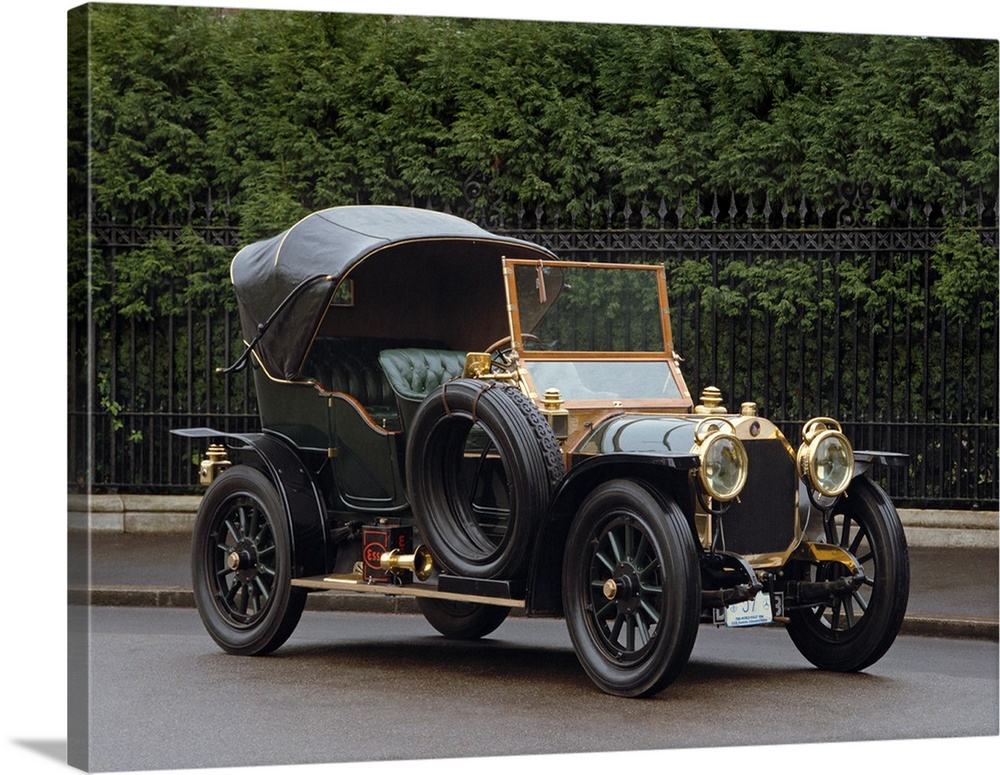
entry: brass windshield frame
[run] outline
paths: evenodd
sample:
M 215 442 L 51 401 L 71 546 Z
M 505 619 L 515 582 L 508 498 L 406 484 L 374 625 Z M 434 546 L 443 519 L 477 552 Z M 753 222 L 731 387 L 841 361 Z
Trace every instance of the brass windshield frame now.
M 673 349 L 665 271 L 664 266 L 568 261 L 551 261 L 503 257 L 503 268 L 507 300 L 508 322 L 511 334 L 511 346 L 519 362 L 524 365 L 524 376 L 533 399 L 540 395 L 546 386 L 535 385 L 531 376 L 530 363 L 534 361 L 643 362 L 657 362 L 666 364 L 680 391 L 681 399 L 623 399 L 610 402 L 606 400 L 566 400 L 566 408 L 593 409 L 612 407 L 626 410 L 631 409 L 689 410 L 694 404 L 678 365 L 678 359 Z M 659 320 L 662 334 L 662 349 L 654 351 L 541 351 L 525 350 L 519 312 L 515 272 L 516 267 L 530 267 L 543 268 L 547 266 L 599 270 L 650 272 L 654 274 L 657 288 Z

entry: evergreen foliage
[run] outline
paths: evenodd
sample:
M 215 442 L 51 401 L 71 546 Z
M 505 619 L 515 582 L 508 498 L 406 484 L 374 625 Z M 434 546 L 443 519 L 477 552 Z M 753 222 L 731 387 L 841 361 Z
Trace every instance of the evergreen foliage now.
M 983 236 L 995 232 L 998 179 L 998 41 L 132 5 L 87 5 L 85 32 L 72 17 L 70 42 L 89 77 L 70 80 L 70 319 L 95 321 L 100 372 L 111 348 L 121 348 L 121 362 L 144 346 L 163 351 L 178 337 L 170 325 L 148 341 L 112 342 L 116 325 L 158 332 L 165 316 L 234 309 L 227 273 L 231 249 L 207 241 L 203 227 L 223 223 L 237 229 L 243 242 L 278 233 L 312 210 L 353 203 L 401 204 L 497 213 L 513 224 L 520 213 L 553 212 L 563 228 L 608 224 L 611 204 L 662 203 L 685 230 L 723 225 L 704 207 L 706 194 L 742 204 L 725 225 L 769 229 L 761 204 L 810 202 L 817 227 L 863 222 L 858 213 L 844 213 L 843 186 L 864 186 L 864 225 L 879 228 L 933 225 L 933 255 L 893 255 L 876 264 L 854 255 L 768 255 L 721 263 L 698 255 L 677 255 L 664 261 L 682 347 L 691 347 L 709 318 L 731 321 L 733 331 L 760 325 L 800 353 L 801 364 L 822 362 L 814 385 L 800 392 L 800 403 L 824 398 L 832 381 L 893 385 L 866 407 L 848 406 L 848 386 L 829 409 L 859 418 L 955 417 L 963 394 L 942 388 L 945 372 L 976 375 L 978 395 L 993 397 L 975 419 L 996 420 L 997 251 Z M 182 228 L 179 237 L 155 237 L 140 248 L 86 259 L 87 220 Z M 194 367 L 208 353 L 227 352 L 238 335 L 218 330 L 189 343 L 183 389 L 209 407 L 211 377 Z M 725 359 L 731 380 L 753 354 L 734 332 L 732 341 L 702 343 L 702 361 Z M 977 332 L 980 353 L 955 354 L 945 343 L 946 326 Z M 815 350 L 838 324 L 846 330 L 835 359 Z M 118 382 L 111 378 L 99 398 L 116 407 Z M 916 371 L 922 369 L 922 392 L 897 377 Z M 863 318 L 871 329 L 849 341 L 847 330 Z M 663 212 L 644 214 L 646 227 L 657 227 Z M 225 402 L 236 387 L 216 392 L 213 400 Z M 146 377 L 132 372 L 119 380 L 137 384 Z M 889 337 L 881 352 L 870 336 Z M 779 407 L 790 417 L 801 408 Z
M 980 189 L 995 199 L 997 183 L 997 42 L 989 41 L 557 23 L 123 5 L 92 5 L 93 194 L 96 213 L 122 221 L 182 215 L 210 189 L 228 195 L 229 216 L 248 239 L 280 230 L 297 216 L 322 207 L 361 201 L 400 203 L 455 200 L 469 177 L 488 183 L 505 208 L 542 206 L 573 216 L 601 210 L 608 199 L 660 199 L 672 203 L 695 190 L 712 190 L 836 205 L 835 192 L 846 181 L 873 185 L 876 199 L 958 205 L 964 193 Z
M 90 6 L 92 207 L 98 220 L 145 224 L 205 222 L 220 210 L 246 241 L 277 233 L 314 209 L 361 202 L 447 206 L 470 201 L 512 214 L 541 208 L 587 224 L 614 202 L 659 201 L 684 208 L 683 226 L 699 227 L 699 191 L 776 202 L 804 200 L 834 213 L 843 183 L 869 185 L 866 218 L 875 225 L 890 226 L 891 201 L 920 208 L 929 201 L 951 214 L 978 196 L 996 205 L 998 172 L 998 42 L 962 40 L 520 21 L 100 4 Z M 194 296 L 213 293 L 199 283 L 220 274 L 190 269 L 191 238 L 176 246 L 152 245 L 121 263 L 113 277 L 122 314 L 147 316 L 152 308 L 135 295 L 170 277 L 189 278 Z M 961 265 L 994 261 L 995 254 L 958 237 L 962 223 L 953 219 L 943 252 Z M 980 299 L 994 296 L 995 277 L 978 269 L 970 278 Z M 74 293 L 71 314 L 80 317 L 85 294 Z M 775 283 L 765 273 L 753 282 L 765 290 Z M 94 285 L 112 282 L 98 270 Z M 733 300 L 720 288 L 715 301 Z

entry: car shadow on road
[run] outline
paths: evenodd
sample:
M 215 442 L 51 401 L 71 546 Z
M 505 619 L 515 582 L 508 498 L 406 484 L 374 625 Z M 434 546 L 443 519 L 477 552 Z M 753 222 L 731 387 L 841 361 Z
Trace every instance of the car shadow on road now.
M 439 636 L 422 634 L 414 637 L 386 636 L 375 639 L 344 639 L 333 636 L 328 642 L 288 643 L 263 661 L 281 660 L 283 670 L 292 669 L 298 674 L 316 676 L 349 674 L 361 681 L 369 679 L 382 682 L 411 681 L 414 675 L 422 676 L 422 680 L 457 682 L 534 691 L 548 687 L 558 687 L 560 691 L 592 691 L 593 687 L 579 663 L 570 645 L 550 646 L 520 643 L 497 636 L 472 641 L 452 640 Z M 221 660 L 228 655 L 219 654 Z
M 300 662 L 303 671 L 372 671 L 389 681 L 395 676 L 448 674 L 451 681 L 494 682 L 497 687 L 515 685 L 534 690 L 558 686 L 560 692 L 577 691 L 592 694 L 596 689 L 583 670 L 568 641 L 563 645 L 527 644 L 497 636 L 474 641 L 453 640 L 433 635 L 343 641 L 333 638 L 327 643 L 286 644 L 274 657 Z M 700 657 L 696 651 L 673 685 L 656 697 L 664 700 L 722 692 L 737 697 L 751 690 L 759 696 L 773 693 L 777 701 L 790 685 L 819 684 L 831 690 L 858 691 L 891 686 L 890 679 L 866 673 L 852 674 L 830 673 L 799 664 L 788 665 L 732 663 L 720 659 Z

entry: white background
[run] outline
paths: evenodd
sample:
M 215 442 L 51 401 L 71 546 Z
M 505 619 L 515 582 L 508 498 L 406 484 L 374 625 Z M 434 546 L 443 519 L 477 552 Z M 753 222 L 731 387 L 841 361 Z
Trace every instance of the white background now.
M 0 707 L 4 723 L 0 761 L 10 774 L 64 772 L 66 765 L 38 752 L 66 739 L 65 509 L 64 460 L 66 388 L 65 367 L 65 146 L 66 12 L 76 4 L 49 0 L 24 0 L 4 6 L 0 51 L 3 58 L 2 127 L 3 136 L 2 203 L 3 229 L 14 244 L 3 253 L 0 343 L 4 504 L 0 537 L 0 639 L 3 643 Z M 302 1 L 194 0 L 182 4 L 579 21 L 985 38 L 998 38 L 996 3 L 929 3 L 847 0 L 819 3 L 725 0 L 645 3 L 585 2 L 562 0 L 430 0 Z M 428 767 L 444 772 L 502 773 L 514 768 L 578 768 L 600 772 L 629 772 L 650 764 L 670 770 L 757 767 L 761 756 L 774 763 L 775 750 L 744 749 L 728 752 L 675 751 L 659 753 L 551 756 L 444 761 L 433 764 L 315 765 L 252 768 L 253 775 L 370 772 L 385 765 L 398 772 Z M 782 769 L 840 767 L 875 772 L 883 761 L 892 770 L 916 773 L 952 770 L 959 761 L 971 767 L 999 758 L 998 738 L 826 745 L 826 752 L 811 746 L 781 748 Z M 199 772 L 229 774 L 244 770 L 214 769 Z

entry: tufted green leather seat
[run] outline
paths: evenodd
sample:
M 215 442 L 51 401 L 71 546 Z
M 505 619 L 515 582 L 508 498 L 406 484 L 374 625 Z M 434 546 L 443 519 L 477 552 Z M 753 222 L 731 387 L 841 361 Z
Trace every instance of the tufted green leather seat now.
M 446 381 L 461 376 L 464 369 L 467 353 L 463 351 L 423 348 L 396 348 L 383 350 L 379 355 L 379 362 L 391 388 L 396 397 L 404 431 L 421 401 L 431 392 Z
M 400 430 L 397 401 L 377 358 L 381 350 L 390 345 L 399 344 L 398 340 L 351 338 L 320 338 L 315 342 L 306 365 L 303 370 L 303 376 L 317 380 L 325 391 L 345 393 L 358 401 L 366 410 L 376 425 L 389 430 Z
M 366 407 L 386 407 L 394 404 L 393 394 L 378 365 L 377 359 L 381 343 L 377 341 L 340 339 L 329 338 L 316 340 L 303 374 L 317 379 L 326 390 L 345 393 L 355 398 Z

